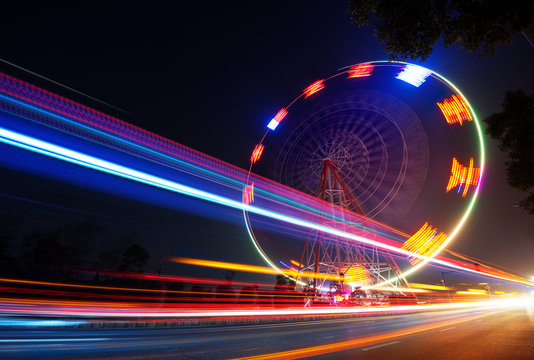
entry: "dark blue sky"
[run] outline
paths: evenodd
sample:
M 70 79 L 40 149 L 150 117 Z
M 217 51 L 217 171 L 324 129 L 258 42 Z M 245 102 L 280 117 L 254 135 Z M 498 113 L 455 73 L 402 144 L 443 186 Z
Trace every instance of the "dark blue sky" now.
M 266 123 L 275 112 L 309 83 L 349 64 L 386 58 L 370 28 L 361 29 L 351 24 L 344 1 L 256 2 L 184 2 L 172 7 L 133 8 L 129 6 L 80 6 L 54 7 L 50 5 L 30 8 L 21 7 L 3 11 L 0 57 L 130 112 L 133 116 L 118 112 L 3 66 L 3 70 L 80 101 L 171 139 L 241 167 L 246 167 L 251 150 L 263 132 Z M 504 159 L 493 141 L 487 139 L 487 170 L 480 199 L 470 220 L 452 246 L 456 250 L 534 275 L 534 218 L 513 205 L 523 196 L 505 184 Z M 513 44 L 500 47 L 496 56 L 485 59 L 458 49 L 437 47 L 432 55 L 423 65 L 444 75 L 459 87 L 474 107 L 480 119 L 499 110 L 506 89 L 523 88 L 532 94 L 534 90 L 534 50 L 522 36 L 517 36 Z

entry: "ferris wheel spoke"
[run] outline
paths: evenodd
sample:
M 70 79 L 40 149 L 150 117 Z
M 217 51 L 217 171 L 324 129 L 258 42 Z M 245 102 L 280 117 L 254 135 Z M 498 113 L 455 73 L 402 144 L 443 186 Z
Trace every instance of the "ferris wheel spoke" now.
M 334 84 L 325 79 L 324 84 L 328 91 L 319 90 L 311 98 L 300 97 L 287 108 L 288 116 L 275 131 L 268 132 L 266 136 L 278 139 L 275 145 L 267 147 L 265 152 L 275 164 L 274 173 L 264 174 L 288 186 L 326 200 L 332 204 L 321 202 L 313 213 L 319 223 L 354 232 L 354 223 L 339 223 L 339 217 L 358 218 L 356 214 L 365 213 L 367 217 L 388 223 L 393 218 L 397 224 L 415 203 L 420 213 L 419 205 L 428 197 L 428 193 L 418 197 L 419 192 L 428 191 L 423 186 L 428 178 L 435 178 L 436 174 L 426 175 L 430 170 L 434 171 L 439 166 L 429 167 L 430 156 L 429 145 L 436 146 L 428 141 L 426 131 L 430 124 L 422 123 L 406 101 L 391 95 L 384 86 L 366 87 L 364 83 L 373 81 L 375 77 L 370 75 L 357 81 L 346 79 L 358 89 L 348 90 L 341 86 L 337 92 Z M 395 274 L 399 266 L 391 265 L 390 254 L 374 247 L 360 245 L 322 233 L 315 233 L 314 241 L 309 233 L 304 252 L 292 258 L 300 259 L 306 269 L 324 274 L 337 274 L 348 271 L 352 266 L 361 265 L 361 271 L 369 276 L 371 284 L 390 279 L 388 272 Z M 398 88 L 403 80 L 395 77 L 409 65 L 403 65 L 377 62 L 380 66 L 373 70 L 383 73 L 396 69 L 395 75 L 390 78 Z M 445 81 L 433 81 L 440 76 L 429 71 L 434 86 L 448 86 L 448 90 L 457 91 Z M 330 282 L 325 278 L 308 279 L 316 288 Z M 441 122 L 435 126 L 461 128 L 459 124 L 451 125 Z M 346 74 L 340 73 L 338 79 L 346 78 Z M 270 239 L 269 246 L 276 243 L 276 239 Z M 404 93 L 402 99 L 409 98 L 409 93 Z M 425 84 L 417 92 L 424 92 Z M 418 111 L 423 109 L 416 101 Z M 353 212 L 338 211 L 346 208 Z M 262 244 L 254 240 L 260 249 Z M 320 249 L 320 253 L 314 253 L 314 249 Z

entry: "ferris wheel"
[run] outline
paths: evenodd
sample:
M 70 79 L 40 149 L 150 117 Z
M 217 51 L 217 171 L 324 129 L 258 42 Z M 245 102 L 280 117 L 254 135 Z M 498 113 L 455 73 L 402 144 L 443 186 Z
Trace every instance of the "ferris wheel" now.
M 246 204 L 250 203 L 253 175 L 257 173 L 295 190 L 316 197 L 318 201 L 312 220 L 327 228 L 336 227 L 349 232 L 357 228 L 374 241 L 390 240 L 398 243 L 399 253 L 366 244 L 344 241 L 323 231 L 311 231 L 290 238 L 270 232 L 264 221 L 245 211 L 245 222 L 254 245 L 272 267 L 306 286 L 319 290 L 333 284 L 355 288 L 395 284 L 424 265 L 450 243 L 461 229 L 474 205 L 480 186 L 484 160 L 484 153 L 481 129 L 475 114 L 466 99 L 453 84 L 437 73 L 418 65 L 396 62 L 374 61 L 349 66 L 328 77 L 312 83 L 267 123 L 267 130 L 252 152 L 248 183 L 243 198 Z M 379 229 L 395 229 L 389 234 Z

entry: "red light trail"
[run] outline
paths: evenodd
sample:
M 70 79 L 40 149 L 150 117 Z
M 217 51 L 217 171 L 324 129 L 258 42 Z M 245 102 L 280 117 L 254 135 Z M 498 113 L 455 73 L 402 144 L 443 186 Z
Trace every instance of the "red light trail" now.
M 260 144 L 259 144 L 257 145 L 256 145 L 253 151 L 251 156 L 250 161 L 252 164 L 258 161 L 260 158 L 264 149 L 264 145 Z
M 6 112 L 24 116 L 10 118 L 9 126 L 15 129 L 2 129 L 2 142 L 45 155 L 161 188 L 241 210 L 245 206 L 268 219 L 273 219 L 289 235 L 302 236 L 311 230 L 321 231 L 341 245 L 359 242 L 379 248 L 414 262 L 427 259 L 445 240 L 446 236 L 427 224 L 413 236 L 342 208 L 335 208 L 335 217 L 325 215 L 324 208 L 332 209 L 332 204 L 247 172 L 143 130 L 67 100 L 0 73 L 0 109 Z M 190 284 L 199 284 L 219 287 L 214 291 L 205 289 L 200 291 L 107 286 L 1 278 L 0 282 L 11 284 L 2 288 L 4 296 L 0 301 L 0 310 L 6 313 L 38 315 L 128 317 L 140 316 L 170 317 L 299 316 L 309 314 L 323 315 L 344 313 L 392 311 L 389 303 L 379 304 L 385 308 L 373 310 L 351 307 L 344 309 L 328 306 L 320 306 L 304 309 L 306 295 L 283 286 L 272 289 L 272 285 L 252 283 L 228 283 L 221 280 L 107 272 L 111 276 L 169 282 L 186 281 Z M 102 159 L 89 153 L 54 143 L 55 138 L 39 139 L 25 135 L 17 127 L 29 121 L 72 135 L 73 139 L 81 138 L 168 167 L 209 183 L 204 189 L 197 189 L 140 171 L 130 166 Z M 532 286 L 531 282 L 525 278 L 497 269 L 439 257 L 430 261 L 436 266 L 452 268 L 456 271 Z M 472 158 L 469 167 L 463 167 L 454 159 L 449 184 L 451 189 L 456 186 L 462 187 L 465 195 L 470 185 L 477 186 L 480 169 L 474 168 Z M 195 259 L 180 258 L 179 263 L 273 275 L 280 273 L 272 268 Z M 368 276 L 363 269 L 355 266 L 346 269 L 343 280 L 365 283 Z M 372 68 L 366 65 L 349 71 L 349 77 L 370 76 Z M 319 80 L 303 91 L 306 97 L 324 89 L 324 80 Z M 286 271 L 288 276 L 302 276 L 303 271 L 299 262 L 291 261 L 294 266 Z M 249 161 L 253 164 L 260 159 L 264 148 L 263 144 L 257 144 Z M 481 295 L 475 291 L 454 294 L 454 300 L 460 301 Z M 213 194 L 212 184 L 224 186 L 230 195 Z M 283 107 L 273 119 L 278 123 L 289 113 Z M 308 277 L 319 276 L 341 281 L 340 275 L 321 275 L 310 273 Z M 429 289 L 414 288 L 401 291 L 430 294 Z M 254 202 L 255 196 L 264 203 L 263 207 L 252 208 Z M 441 290 L 434 289 L 436 303 L 443 297 Z M 299 311 L 276 309 L 270 307 L 298 307 Z M 236 286 L 242 286 L 240 298 L 236 298 Z M 168 302 L 163 305 L 158 300 L 164 294 Z M 318 225 L 327 218 L 329 227 Z M 409 308 L 396 307 L 399 312 Z M 264 306 L 270 309 L 251 309 Z M 88 300 L 102 297 L 102 301 Z M 247 178 L 254 181 L 247 185 Z
M 305 94 L 305 98 L 307 98 L 313 94 L 317 93 L 318 92 L 323 89 L 324 89 L 325 85 L 324 84 L 324 80 L 318 80 L 305 89 L 303 92 Z
M 366 64 L 360 64 L 355 66 L 351 66 L 349 71 L 347 72 L 349 73 L 348 77 L 349 79 L 370 76 L 372 75 L 372 71 L 374 67 L 375 66 L 369 63 L 364 63 Z

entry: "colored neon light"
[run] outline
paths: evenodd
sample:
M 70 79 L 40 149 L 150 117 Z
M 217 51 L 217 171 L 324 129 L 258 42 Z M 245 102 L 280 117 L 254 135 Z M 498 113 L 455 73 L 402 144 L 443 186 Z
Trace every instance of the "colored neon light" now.
M 261 144 L 257 144 L 254 149 L 253 151 L 250 159 L 251 163 L 252 164 L 256 163 L 260 158 L 264 149 L 264 146 Z
M 447 240 L 436 250 L 435 254 L 430 257 L 430 259 L 421 262 L 402 274 L 401 276 L 404 277 L 417 271 L 441 251 L 449 244 L 450 244 L 457 234 L 458 234 L 465 223 L 474 207 L 480 187 L 484 167 L 485 155 L 483 132 L 475 112 L 467 101 L 465 101 L 473 117 L 479 141 L 480 159 L 480 172 L 479 181 L 471 200 L 459 221 L 453 230 L 449 235 Z M 467 99 L 456 86 L 442 75 L 432 70 L 432 75 L 439 79 L 449 86 L 454 91 L 460 95 L 463 99 Z M 378 61 L 378 63 L 387 63 L 387 61 Z M 391 281 L 387 281 L 386 283 L 391 283 Z M 393 280 L 397 279 L 396 276 Z
M 445 242 L 447 235 L 442 232 L 438 233 L 437 229 L 433 227 L 426 222 L 418 231 L 403 244 L 401 248 L 411 252 L 423 255 L 428 257 L 434 254 L 441 245 Z M 421 260 L 417 258 L 411 258 L 410 261 L 411 264 L 415 264 Z
M 461 266 L 442 260 L 433 258 L 436 253 L 428 257 L 376 241 L 343 231 L 308 221 L 252 206 L 244 206 L 242 202 L 233 200 L 161 178 L 84 154 L 2 128 L 0 128 L 0 142 L 21 148 L 64 161 L 82 166 L 170 191 L 237 209 L 244 209 L 250 212 L 298 226 L 319 231 L 383 249 L 408 256 L 425 259 L 405 273 L 412 272 L 422 264 L 431 261 L 437 264 L 475 274 L 521 283 L 526 285 L 533 286 L 532 282 L 527 282 L 520 279 L 514 279 L 495 274 L 487 273 Z M 376 284 L 371 287 L 381 286 L 394 280 L 390 279 L 380 284 Z M 278 273 L 283 273 L 271 264 Z
M 243 196 L 243 200 L 244 204 L 248 205 L 254 202 L 254 183 L 250 184 L 252 185 L 247 185 L 244 190 Z
M 414 86 L 418 87 L 425 82 L 427 77 L 433 72 L 425 68 L 415 65 L 407 64 L 403 69 L 403 71 L 398 74 L 396 78 L 404 81 Z
M 162 178 L 86 154 L 18 133 L 4 128 L 0 128 L 0 142 L 71 163 L 141 183 L 214 203 L 236 209 L 244 209 L 250 212 L 291 224 L 320 231 L 375 246 L 409 255 L 417 256 L 391 245 L 382 244 L 378 241 L 364 238 L 364 237 L 294 217 L 249 205 L 245 205 L 240 201 L 234 200 Z
M 473 117 L 478 138 L 478 142 L 480 153 L 480 172 L 479 181 L 472 197 L 468 204 L 466 209 L 461 216 L 459 220 L 445 242 L 438 248 L 434 254 L 405 271 L 398 276 L 394 276 L 370 287 L 373 288 L 390 284 L 400 278 L 405 278 L 420 269 L 430 261 L 438 263 L 441 261 L 434 258 L 438 254 L 453 240 L 460 231 L 467 220 L 475 205 L 482 181 L 481 181 L 484 168 L 485 157 L 484 140 L 482 129 L 475 112 L 466 99 L 465 101 Z M 431 75 L 443 83 L 464 99 L 466 98 L 455 85 L 442 75 L 434 71 L 424 68 L 423 74 L 428 73 L 423 79 L 424 82 L 427 76 Z M 269 258 L 258 243 L 253 234 L 247 221 L 247 216 L 244 212 L 245 224 L 250 238 L 258 252 L 269 265 L 275 269 L 279 269 Z M 422 68 L 422 67 L 403 62 L 398 62 L 392 65 L 390 61 L 385 60 L 371 61 L 372 64 L 379 64 L 382 66 L 398 66 L 395 64 L 400 64 L 404 65 L 404 70 L 414 67 Z M 407 81 L 403 79 L 405 75 L 396 78 Z M 419 85 L 423 82 L 415 82 Z M 469 269 L 468 272 L 475 272 Z
M 21 115 L 26 118 L 54 127 L 102 144 L 108 145 L 165 165 L 181 171 L 185 168 L 196 176 L 212 179 L 217 178 L 229 183 L 232 188 L 244 188 L 242 183 L 247 177 L 240 169 L 207 156 L 196 151 L 104 114 L 95 111 L 16 79 L 0 73 L 0 91 L 11 95 L 7 96 L 0 94 L 0 98 L 9 101 L 7 103 L 0 101 L 0 107 L 7 111 Z M 263 187 L 257 189 L 269 197 L 304 210 L 314 212 L 316 208 L 314 204 L 316 199 L 311 197 L 304 199 L 300 194 L 298 200 L 285 196 L 286 190 L 282 193 L 278 189 L 278 183 L 274 188 L 262 178 L 261 183 Z M 360 228 L 359 221 L 349 220 L 350 225 Z M 408 236 L 397 230 L 387 227 L 402 236 Z M 80 134 L 80 127 L 85 131 Z M 28 108 L 34 111 L 27 112 Z M 342 221 L 348 221 L 345 217 Z
M 397 313 L 462 309 L 466 312 L 472 312 L 474 308 L 484 309 L 515 308 L 525 306 L 525 299 L 505 299 L 447 303 L 441 304 L 410 305 L 371 307 L 318 307 L 279 309 L 194 309 L 177 309 L 173 307 L 159 307 L 155 312 L 153 307 L 141 306 L 133 306 L 121 307 L 114 303 L 90 303 L 88 307 L 82 302 L 69 302 L 69 304 L 61 304 L 57 301 L 53 303 L 44 301 L 31 303 L 39 306 L 34 308 L 25 303 L 21 306 L 11 306 L 18 303 L 4 298 L 2 304 L 10 304 L 2 307 L 3 312 L 15 314 L 74 316 L 86 317 L 92 316 L 112 318 L 132 317 L 163 318 L 167 317 L 176 318 L 189 318 L 204 317 L 202 318 L 253 316 L 270 316 L 325 315 L 370 313 Z M 286 356 L 265 357 L 271 359 L 281 359 L 298 358 L 287 354 Z M 299 358 L 311 355 L 308 350 L 300 354 Z M 462 317 L 461 321 L 466 321 L 474 319 Z M 479 314 L 474 317 L 488 316 L 486 314 Z M 253 359 L 258 359 L 257 354 Z
M 335 295 L 333 299 L 334 301 L 334 303 L 336 303 L 344 301 L 349 300 L 350 296 L 350 294 L 346 294 L 342 295 Z
M 12 103 L 35 111 L 54 118 L 62 123 L 74 124 L 91 132 L 105 137 L 131 146 L 141 151 L 149 153 L 149 159 L 154 160 L 153 156 L 164 157 L 164 165 L 169 165 L 169 161 L 178 163 L 180 167 L 172 167 L 181 170 L 185 167 L 189 170 L 193 170 L 194 173 L 202 173 L 202 176 L 216 177 L 228 182 L 241 188 L 243 182 L 246 177 L 241 170 L 200 153 L 184 146 L 165 139 L 164 140 L 174 147 L 172 152 L 162 148 L 157 149 L 173 155 L 170 156 L 138 144 L 132 136 L 132 141 L 121 139 L 91 127 L 98 124 L 84 125 L 65 117 L 43 110 L 39 108 L 13 99 L 0 94 L 0 99 L 7 100 Z M 296 206 L 305 208 L 305 211 L 313 211 L 316 207 L 308 202 L 309 206 L 302 203 L 302 198 L 297 201 L 262 189 L 261 191 L 268 195 L 277 199 Z M 120 128 L 107 127 L 107 130 L 117 135 L 127 126 L 136 131 L 137 128 L 128 124 L 111 124 L 109 125 L 120 126 Z M 150 147 L 161 143 L 159 136 L 154 135 L 153 142 L 143 141 L 142 144 Z M 358 227 L 358 222 L 351 222 L 352 225 Z M 121 146 L 120 150 L 129 150 Z M 262 181 L 263 186 L 269 185 Z M 85 122 L 84 118 L 77 119 Z M 138 150 L 133 153 L 139 155 Z M 45 106 L 39 103 L 38 106 Z M 215 170 L 215 173 L 209 170 Z
M 148 159 L 182 171 L 186 168 L 192 173 L 208 178 L 218 177 L 229 183 L 236 188 L 242 188 L 242 183 L 246 178 L 246 174 L 243 170 L 160 136 L 84 106 L 4 74 L 0 73 L 0 94 L 0 99 L 8 102 L 0 101 L 0 109 L 38 122 L 87 139 Z
M 168 259 L 173 262 L 184 264 L 220 269 L 266 274 L 278 274 L 277 270 L 271 267 L 233 263 L 210 260 L 175 257 Z M 342 279 L 339 275 L 321 274 L 310 272 L 299 272 L 297 268 L 291 266 L 286 270 L 282 274 L 292 277 L 298 276 L 310 278 L 317 278 L 329 280 L 338 280 Z
M 241 202 L 217 195 L 143 172 L 105 160 L 62 147 L 57 145 L 2 128 L 0 128 L 0 142 L 31 151 L 64 161 L 141 183 L 177 193 L 237 209 L 245 209 L 249 212 L 306 228 L 312 229 L 375 246 L 410 256 L 418 256 L 391 245 L 383 244 L 378 241 L 367 239 L 361 236 L 290 216 L 249 205 L 245 205 Z
M 324 78 L 323 80 L 319 80 L 315 82 L 308 87 L 304 90 L 305 98 L 306 98 L 317 92 L 321 90 L 325 87 L 324 82 Z
M 274 131 L 279 124 L 279 122 L 278 122 L 274 119 L 272 119 L 267 126 L 270 129 Z
M 474 159 L 470 158 L 469 166 L 464 166 L 459 163 L 455 157 L 453 160 L 450 177 L 446 188 L 446 192 L 448 192 L 452 189 L 458 186 L 458 194 L 463 187 L 462 197 L 466 197 L 468 190 L 471 185 L 477 186 L 480 178 L 480 168 L 474 168 Z
M 275 116 L 273 119 L 279 123 L 285 118 L 288 112 L 287 111 L 285 108 L 282 108 Z
M 456 95 L 452 95 L 452 98 L 444 99 L 442 103 L 438 102 L 437 104 L 444 116 L 448 124 L 460 123 L 462 126 L 464 121 L 471 121 L 473 120 L 467 104 L 463 97 Z
M 341 270 L 344 275 L 344 280 L 348 282 L 352 286 L 361 285 L 365 285 L 372 284 L 373 280 L 368 270 L 364 266 L 355 264 L 349 267 Z
M 442 290 L 440 291 L 447 290 L 451 290 L 451 288 L 444 286 L 434 285 L 415 283 L 409 283 L 409 288 L 425 289 L 436 290 Z
M 284 262 L 280 260 L 280 263 L 287 268 L 290 268 L 290 266 L 285 263 Z
M 287 114 L 287 110 L 284 108 L 282 108 L 275 116 L 270 122 L 267 127 L 272 130 L 274 130 L 285 117 Z
M 453 235 L 457 233 L 465 221 L 469 213 L 472 209 L 474 204 L 474 196 L 468 206 L 467 210 L 464 215 L 461 219 L 458 225 L 451 234 L 447 242 L 449 242 Z M 482 174 L 484 156 L 483 141 L 479 124 L 478 124 L 475 114 L 473 112 L 473 116 L 475 116 L 475 121 L 477 129 L 479 135 L 481 152 L 481 167 L 480 169 Z M 459 94 L 459 90 L 454 87 L 454 85 L 449 82 L 439 74 L 434 73 L 436 77 L 440 78 L 442 80 L 447 83 L 450 87 L 455 89 Z M 117 126 L 123 127 L 122 126 L 130 128 L 132 127 L 126 123 L 122 123 Z M 475 191 L 475 198 L 480 186 L 480 180 L 477 187 Z M 149 135 L 154 136 L 153 134 L 146 133 L 141 131 L 144 137 Z M 190 149 L 189 149 L 192 153 L 196 155 L 198 153 Z M 409 273 L 413 272 L 414 269 L 410 269 Z M 172 143 L 172 146 L 177 146 L 176 144 Z M 165 141 L 170 143 L 168 140 L 164 139 Z M 374 63 L 380 63 L 379 61 Z M 407 276 L 407 273 L 403 274 Z M 157 143 L 159 143 L 158 138 Z
M 349 72 L 348 79 L 353 78 L 365 77 L 370 76 L 374 67 L 375 66 L 370 63 L 363 63 L 365 64 L 360 64 L 355 66 L 351 66 Z

